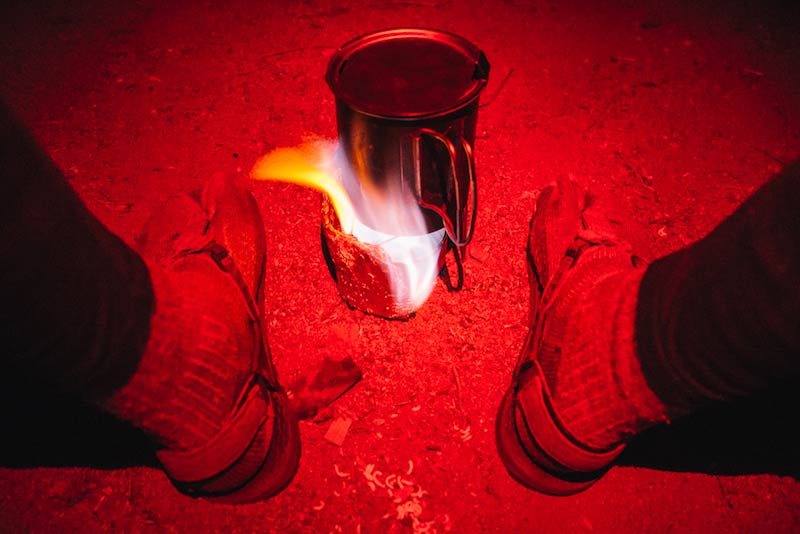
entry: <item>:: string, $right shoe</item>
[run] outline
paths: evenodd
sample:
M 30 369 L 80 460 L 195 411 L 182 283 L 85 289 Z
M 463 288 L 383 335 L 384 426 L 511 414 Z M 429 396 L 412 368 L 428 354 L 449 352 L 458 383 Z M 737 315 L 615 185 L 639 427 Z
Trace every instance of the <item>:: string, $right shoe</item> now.
M 602 201 L 589 195 L 573 181 L 561 180 L 538 193 L 527 247 L 531 290 L 530 329 L 498 413 L 496 433 L 498 452 L 510 474 L 525 486 L 550 495 L 569 495 L 586 489 L 605 474 L 630 437 L 651 426 L 667 420 L 665 407 L 648 386 L 636 357 L 634 333 L 638 288 L 647 263 L 640 251 L 647 248 L 639 235 L 608 210 Z

